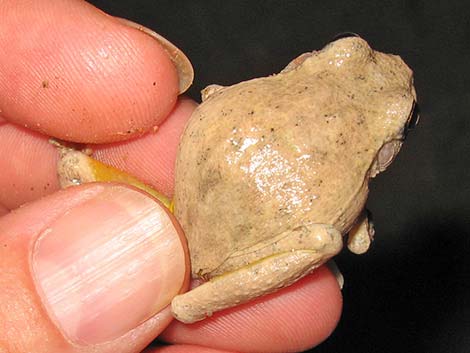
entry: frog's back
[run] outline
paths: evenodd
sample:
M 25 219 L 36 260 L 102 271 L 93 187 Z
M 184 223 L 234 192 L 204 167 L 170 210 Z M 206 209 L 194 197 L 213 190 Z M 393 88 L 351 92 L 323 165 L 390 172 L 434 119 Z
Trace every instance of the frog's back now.
M 356 73 L 338 78 L 334 71 L 302 65 L 275 76 L 243 82 L 215 93 L 195 111 L 184 133 L 177 161 L 175 198 L 176 214 L 188 238 L 194 275 L 210 273 L 232 253 L 259 243 L 268 243 L 272 237 L 306 223 L 330 223 L 345 232 L 363 206 L 367 193 L 366 175 L 384 137 L 371 133 L 376 127 L 373 119 L 386 105 L 371 106 L 367 101 L 373 98 L 362 81 L 366 79 Z

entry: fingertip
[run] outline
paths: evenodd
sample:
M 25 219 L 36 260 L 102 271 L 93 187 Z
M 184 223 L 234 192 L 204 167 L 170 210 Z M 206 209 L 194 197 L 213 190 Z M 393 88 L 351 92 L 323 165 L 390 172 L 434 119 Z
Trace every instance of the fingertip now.
M 178 343 L 204 345 L 227 350 L 267 352 L 302 351 L 317 345 L 323 341 L 332 333 L 340 318 L 342 306 L 342 296 L 336 279 L 328 269 L 324 266 L 294 284 L 275 293 L 238 307 L 216 314 L 212 317 L 200 322 L 190 325 L 185 325 L 179 322 L 173 322 L 163 335 L 163 339 L 169 342 Z
M 169 306 L 164 307 L 179 289 L 187 270 L 183 269 L 184 264 L 180 238 L 171 225 L 167 211 L 144 194 L 121 185 L 99 184 L 95 183 L 64 190 L 26 205 L 0 218 L 1 239 L 0 256 L 0 319 L 4 328 L 0 342 L 0 351 L 4 348 L 9 352 L 87 352 L 106 353 L 119 351 L 126 352 L 139 352 L 171 322 Z M 90 261 L 99 263 L 86 268 Z M 109 231 L 101 231 L 104 224 Z
M 0 105 L 4 118 L 48 135 L 77 142 L 99 143 L 122 140 L 141 135 L 164 120 L 175 104 L 178 93 L 178 79 L 175 67 L 163 47 L 152 37 L 111 17 L 82 1 L 54 1 L 38 0 L 27 6 L 16 6 L 15 2 L 2 8 L 1 17 L 5 20 L 0 27 L 0 44 L 4 50 L 0 56 L 2 71 L 0 78 Z M 19 33 L 13 37 L 6 33 Z

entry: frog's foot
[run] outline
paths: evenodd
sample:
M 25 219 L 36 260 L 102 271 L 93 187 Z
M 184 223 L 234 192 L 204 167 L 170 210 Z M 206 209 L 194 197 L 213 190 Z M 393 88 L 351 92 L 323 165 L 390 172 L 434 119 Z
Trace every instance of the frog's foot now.
M 362 254 L 366 252 L 369 248 L 372 241 L 375 233 L 370 213 L 366 209 L 361 215 L 358 222 L 355 225 L 349 232 L 347 246 L 350 251 L 356 254 Z
M 232 307 L 263 295 L 268 294 L 293 283 L 318 267 L 340 251 L 342 244 L 342 238 L 340 233 L 330 226 L 320 225 L 315 229 L 319 232 L 311 235 L 312 243 L 312 248 L 285 250 L 277 254 L 263 258 L 248 265 L 238 269 L 213 278 L 209 281 L 184 294 L 175 297 L 172 302 L 172 312 L 174 317 L 183 322 L 190 323 L 201 320 L 215 312 Z M 317 238 L 322 237 L 322 242 Z M 321 244 L 319 247 L 314 247 Z

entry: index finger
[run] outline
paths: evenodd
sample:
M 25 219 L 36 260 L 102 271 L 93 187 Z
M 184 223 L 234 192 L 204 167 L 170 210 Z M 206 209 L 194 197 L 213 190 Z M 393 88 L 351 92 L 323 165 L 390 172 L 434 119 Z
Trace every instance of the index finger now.
M 179 92 L 177 71 L 167 51 L 155 38 L 108 15 L 83 1 L 63 0 L 52 1 L 42 0 L 32 1 L 5 0 L 0 8 L 0 83 L 0 116 L 10 121 L 50 136 L 77 142 L 96 143 L 119 141 L 141 135 L 161 123 L 173 108 Z

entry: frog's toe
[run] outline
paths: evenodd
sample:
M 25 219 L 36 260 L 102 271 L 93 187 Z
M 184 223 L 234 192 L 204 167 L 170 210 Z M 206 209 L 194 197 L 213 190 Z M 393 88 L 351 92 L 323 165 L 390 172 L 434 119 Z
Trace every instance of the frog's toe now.
M 350 251 L 356 254 L 362 254 L 366 252 L 369 248 L 372 241 L 375 233 L 373 223 L 371 219 L 371 215 L 369 211 L 364 211 L 359 220 L 353 228 L 349 231 L 347 246 Z

